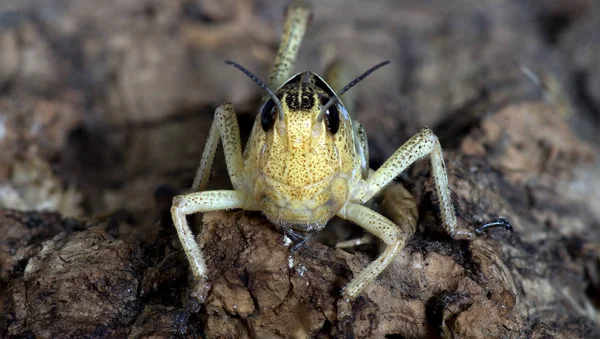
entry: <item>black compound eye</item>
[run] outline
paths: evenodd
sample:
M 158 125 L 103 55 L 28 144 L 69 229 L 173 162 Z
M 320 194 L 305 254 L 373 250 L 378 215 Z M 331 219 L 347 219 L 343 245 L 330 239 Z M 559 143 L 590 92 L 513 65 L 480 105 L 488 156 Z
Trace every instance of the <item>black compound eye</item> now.
M 277 110 L 275 103 L 273 99 L 269 99 L 265 104 L 261 112 L 261 123 L 262 127 L 265 132 L 269 131 L 273 126 L 275 121 Z
M 340 122 L 339 112 L 336 104 L 332 104 L 326 112 L 325 114 L 325 118 L 326 126 L 330 133 L 334 135 L 336 134 L 339 128 Z

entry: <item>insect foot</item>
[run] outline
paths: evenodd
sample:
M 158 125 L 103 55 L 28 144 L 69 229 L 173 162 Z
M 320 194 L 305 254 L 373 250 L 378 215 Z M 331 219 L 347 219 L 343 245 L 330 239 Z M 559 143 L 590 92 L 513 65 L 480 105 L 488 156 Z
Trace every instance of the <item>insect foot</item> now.
M 478 236 L 484 235 L 486 230 L 488 229 L 495 228 L 503 228 L 507 231 L 508 231 L 512 237 L 512 235 L 514 231 L 512 225 L 505 219 L 501 217 L 500 217 L 493 220 L 487 222 L 475 228 L 475 231 Z
M 474 229 L 465 225 L 460 226 L 456 225 L 452 227 L 449 227 L 449 233 L 453 240 L 472 240 L 479 236 L 486 235 L 487 230 L 494 228 L 502 228 L 510 232 L 511 237 L 513 233 L 513 228 L 511 224 L 505 219 L 500 217 L 494 219 L 475 227 Z
M 194 282 L 194 287 L 190 294 L 190 298 L 192 298 L 200 304 L 200 305 L 205 303 L 203 302 L 206 302 L 206 297 L 207 297 L 211 287 L 212 287 L 211 283 L 206 278 L 202 278 L 200 279 L 196 279 Z

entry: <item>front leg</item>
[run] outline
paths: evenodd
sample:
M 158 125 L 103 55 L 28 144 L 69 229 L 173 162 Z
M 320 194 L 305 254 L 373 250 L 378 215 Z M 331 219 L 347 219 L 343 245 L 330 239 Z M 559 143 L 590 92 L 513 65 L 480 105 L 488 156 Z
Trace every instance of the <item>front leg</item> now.
M 351 300 L 357 297 L 393 260 L 405 245 L 406 240 L 411 235 L 414 228 L 403 224 L 398 226 L 380 214 L 364 206 L 353 203 L 348 203 L 336 214 L 340 217 L 351 221 L 357 224 L 384 241 L 387 246 L 386 250 L 374 261 L 361 271 L 343 290 L 342 297 L 338 302 L 337 307 L 338 326 L 341 332 L 345 336 L 353 337 L 353 332 L 351 324 L 352 314 Z
M 247 195 L 243 190 L 243 173 L 244 165 L 242 156 L 239 129 L 233 105 L 226 103 L 216 109 L 214 119 L 205 145 L 200 164 L 192 186 L 192 190 L 204 190 L 207 185 L 219 140 L 222 139 L 226 162 L 231 181 L 235 190 L 231 191 L 219 191 L 197 192 L 174 197 L 171 212 L 174 224 L 191 269 L 196 285 L 193 293 L 202 302 L 209 288 L 206 265 L 195 238 L 186 221 L 186 216 L 193 213 L 237 208 L 254 209 L 256 208 L 248 204 L 249 200 Z
M 343 290 L 343 296 L 345 300 L 350 300 L 356 298 L 364 289 L 371 282 L 385 269 L 404 246 L 407 238 L 412 234 L 413 228 L 406 225 L 397 225 L 380 214 L 364 206 L 354 203 L 349 203 L 337 213 L 339 217 L 352 221 L 363 228 L 370 233 L 383 240 L 387 246 L 386 250 L 375 261 L 370 264 L 353 279 Z
M 173 222 L 176 228 L 180 242 L 183 248 L 190 266 L 196 285 L 192 293 L 202 304 L 210 287 L 208 281 L 208 274 L 205 261 L 196 241 L 196 239 L 188 225 L 186 218 L 187 215 L 200 212 L 241 208 L 246 207 L 247 195 L 241 191 L 209 191 L 205 192 L 196 192 L 174 197 L 171 211 Z

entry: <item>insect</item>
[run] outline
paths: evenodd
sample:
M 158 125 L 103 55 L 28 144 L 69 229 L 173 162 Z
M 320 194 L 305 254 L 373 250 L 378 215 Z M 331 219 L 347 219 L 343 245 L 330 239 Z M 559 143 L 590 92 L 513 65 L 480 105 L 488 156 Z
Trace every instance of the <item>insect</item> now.
M 430 157 L 443 227 L 455 239 L 470 239 L 487 228 L 499 226 L 510 229 L 510 224 L 501 218 L 485 224 L 474 231 L 458 227 L 452 202 L 440 143 L 430 129 L 423 129 L 404 144 L 376 171 L 369 170 L 367 140 L 363 126 L 351 117 L 340 98 L 345 92 L 376 70 L 389 62 L 378 64 L 336 92 L 323 78 L 309 71 L 289 76 L 309 20 L 309 9 L 299 5 L 292 5 L 288 8 L 281 42 L 268 86 L 241 66 L 231 61 L 226 62 L 239 69 L 265 90 L 266 94 L 254 124 L 246 148 L 242 153 L 239 128 L 233 105 L 226 103 L 217 108 L 197 173 L 192 186 L 192 193 L 174 197 L 171 211 L 174 224 L 196 281 L 192 295 L 203 303 L 210 287 L 207 269 L 204 258 L 186 221 L 186 215 L 214 210 L 241 209 L 261 212 L 274 224 L 285 231 L 308 236 L 322 229 L 332 217 L 337 216 L 355 223 L 382 240 L 387 246 L 384 252 L 349 283 L 342 291 L 343 300 L 352 300 L 385 269 L 404 246 L 414 229 L 397 225 L 382 215 L 363 205 L 393 181 L 399 174 L 416 161 L 426 156 Z M 234 190 L 205 191 L 219 140 L 222 141 L 228 171 Z

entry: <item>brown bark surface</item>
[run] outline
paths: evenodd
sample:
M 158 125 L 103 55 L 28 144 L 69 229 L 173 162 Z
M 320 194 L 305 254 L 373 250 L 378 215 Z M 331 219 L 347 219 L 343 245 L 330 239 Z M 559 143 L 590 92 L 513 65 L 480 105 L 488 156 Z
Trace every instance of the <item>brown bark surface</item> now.
M 216 106 L 228 100 L 236 105 L 243 136 L 248 134 L 260 97 L 260 89 L 222 61 L 232 58 L 266 80 L 277 46 L 285 4 L 260 1 L 146 0 L 118 1 L 0 1 L 0 274 L 2 338 L 96 337 L 325 338 L 340 336 L 336 315 L 340 289 L 379 253 L 378 242 L 346 251 L 332 247 L 335 242 L 363 234 L 354 226 L 335 219 L 324 231 L 292 255 L 281 234 L 258 213 L 236 211 L 208 213 L 192 219 L 208 263 L 212 287 L 204 306 L 189 300 L 188 266 L 169 218 L 170 200 L 190 186 Z M 501 215 L 514 225 L 514 235 L 497 229 L 473 241 L 454 241 L 441 229 L 429 163 L 421 161 L 398 178 L 415 199 L 418 209 L 417 231 L 391 266 L 352 303 L 351 329 L 357 338 L 490 338 L 600 338 L 600 151 L 600 42 L 597 32 L 600 6 L 592 0 L 528 2 L 518 1 L 352 1 L 314 1 L 314 16 L 295 69 L 321 71 L 334 59 L 343 58 L 359 72 L 386 58 L 393 64 L 369 77 L 356 88 L 358 116 L 366 127 L 371 151 L 371 166 L 376 168 L 411 135 L 427 125 L 440 137 L 460 225 L 470 228 Z M 223 161 L 218 159 L 210 188 L 226 188 L 230 185 Z

